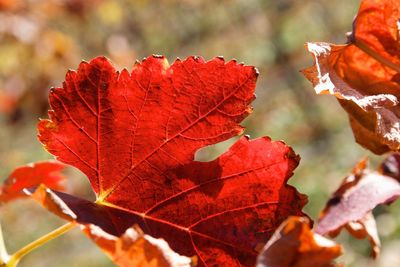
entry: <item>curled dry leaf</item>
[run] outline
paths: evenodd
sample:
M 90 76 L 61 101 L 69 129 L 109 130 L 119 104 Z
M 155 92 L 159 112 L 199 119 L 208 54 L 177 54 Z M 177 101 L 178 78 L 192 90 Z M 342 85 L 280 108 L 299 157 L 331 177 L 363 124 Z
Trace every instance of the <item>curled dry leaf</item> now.
M 254 91 L 257 74 L 255 68 L 217 58 L 205 62 L 201 57 L 190 57 L 183 61 L 177 60 L 170 66 L 164 57 L 152 56 L 136 64 L 130 74 L 127 70 L 117 72 L 108 60 L 102 57 L 81 64 L 77 71 L 68 72 L 62 88 L 53 89 L 50 94 L 50 120 L 42 120 L 39 124 L 39 138 L 47 150 L 63 162 L 75 166 L 87 175 L 97 197 L 96 204 L 58 192 L 49 193 L 51 197 L 36 199 L 50 199 L 58 201 L 39 201 L 62 217 L 82 223 L 90 223 L 115 236 L 121 236 L 131 225 L 138 224 L 145 234 L 166 240 L 173 250 L 182 255 L 189 256 L 197 255 L 200 266 L 254 266 L 257 255 L 256 246 L 266 242 L 280 223 L 290 215 L 305 215 L 301 210 L 307 199 L 286 183 L 300 159 L 284 142 L 273 142 L 267 137 L 251 140 L 247 137 L 242 137 L 224 154 L 210 162 L 194 162 L 194 154 L 198 149 L 227 139 L 243 132 L 243 127 L 238 124 L 253 110 L 248 106 L 254 98 Z M 68 209 L 73 211 L 74 217 L 64 215 Z
M 292 216 L 282 223 L 265 246 L 258 257 L 257 263 L 256 267 L 307 267 L 311 266 L 316 267 L 331 267 L 336 266 L 332 261 L 343 253 L 340 245 L 317 234 L 313 233 L 310 227 L 310 223 L 308 219 L 304 217 L 298 217 Z
M 400 149 L 400 125 L 399 121 L 400 115 L 399 101 L 400 93 L 400 59 L 399 32 L 400 2 L 396 0 L 363 0 L 359 11 L 353 25 L 353 31 L 349 36 L 349 43 L 345 45 L 337 45 L 326 43 L 307 43 L 307 48 L 312 54 L 315 60 L 315 65 L 303 71 L 304 75 L 311 81 L 317 94 L 330 94 L 335 96 L 348 114 L 355 138 L 358 143 L 377 154 L 381 154 L 388 151 L 396 151 Z
M 3 183 L 0 188 L 0 203 L 8 202 L 16 199 L 22 197 L 27 196 L 22 192 L 24 188 L 27 188 L 37 186 L 41 184 L 45 184 L 46 186 L 55 190 L 59 190 L 63 191 L 64 187 L 63 183 L 66 178 L 60 173 L 65 169 L 65 165 L 55 161 L 47 161 L 43 162 L 32 163 L 24 166 L 16 168 Z
M 353 236 L 360 238 L 368 238 L 372 247 L 372 256 L 377 257 L 379 253 L 380 243 L 374 218 L 371 212 L 377 205 L 391 202 L 400 196 L 400 186 L 399 182 L 391 177 L 378 172 L 367 169 L 367 160 L 363 159 L 356 165 L 351 174 L 345 178 L 339 188 L 328 202 L 319 219 L 315 232 L 322 235 L 329 234 L 336 237 L 344 226 Z
M 375 219 L 372 212 L 368 212 L 365 216 L 358 220 L 349 222 L 344 226 L 349 233 L 353 236 L 359 239 L 363 239 L 367 238 L 370 243 L 372 248 L 371 253 L 372 257 L 375 258 L 379 256 L 381 243 L 379 238 Z M 338 234 L 340 230 L 335 233 L 331 232 L 330 236 L 334 236 Z
M 161 239 L 157 239 L 143 233 L 141 229 L 135 226 L 128 228 L 122 236 L 118 237 L 108 234 L 99 227 L 92 224 L 82 226 L 82 229 L 86 235 L 94 241 L 118 266 L 125 267 L 186 267 L 195 266 L 195 261 L 192 263 L 192 259 L 178 254 L 171 250 L 171 249 L 165 241 Z

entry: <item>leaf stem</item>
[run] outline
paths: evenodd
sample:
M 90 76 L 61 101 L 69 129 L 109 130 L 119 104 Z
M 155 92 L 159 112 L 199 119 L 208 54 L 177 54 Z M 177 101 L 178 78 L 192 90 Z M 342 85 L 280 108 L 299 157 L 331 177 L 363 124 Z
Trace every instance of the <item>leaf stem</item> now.
M 386 66 L 391 68 L 397 72 L 400 72 L 400 66 L 390 61 L 378 53 L 363 42 L 359 40 L 355 39 L 353 42 L 353 44 L 370 56 L 382 64 Z
M 70 222 L 41 237 L 20 249 L 12 255 L 10 257 L 8 261 L 5 266 L 6 267 L 13 267 L 17 266 L 17 265 L 23 256 L 24 256 L 38 247 L 59 236 L 60 236 L 65 233 L 71 229 L 76 225 L 74 222 Z
M 8 255 L 5 244 L 4 240 L 3 235 L 1 224 L 0 225 L 0 266 L 4 266 L 8 260 L 10 256 Z

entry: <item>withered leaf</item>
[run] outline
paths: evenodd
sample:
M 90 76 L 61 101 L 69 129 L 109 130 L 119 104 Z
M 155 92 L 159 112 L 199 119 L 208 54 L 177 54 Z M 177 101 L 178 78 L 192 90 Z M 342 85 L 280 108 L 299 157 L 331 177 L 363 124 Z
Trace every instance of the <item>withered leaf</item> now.
M 354 168 L 351 174 L 344 178 L 343 182 L 338 189 L 333 195 L 322 212 L 314 232 L 324 235 L 328 234 L 335 237 L 341 230 L 344 226 L 355 238 L 368 238 L 372 247 L 372 256 L 375 257 L 379 256 L 380 244 L 375 221 L 371 211 L 379 204 L 390 203 L 400 196 L 400 185 L 398 181 L 377 171 L 372 171 L 367 168 L 367 159 L 362 159 Z
M 303 71 L 304 75 L 311 81 L 317 94 L 330 94 L 335 96 L 339 101 L 342 107 L 347 111 L 356 141 L 366 148 L 377 154 L 381 154 L 388 151 L 398 151 L 400 147 L 400 110 L 399 106 L 400 88 L 399 82 L 400 60 L 399 32 L 400 2 L 396 0 L 363 0 L 359 11 L 353 25 L 353 31 L 349 36 L 349 43 L 345 45 L 337 45 L 326 43 L 309 43 L 305 46 L 313 54 L 315 65 Z
M 195 266 L 196 260 L 192 261 L 192 259 L 178 254 L 171 250 L 171 249 L 165 241 L 161 239 L 157 239 L 143 233 L 139 227 L 135 226 L 128 228 L 122 236 L 118 237 L 109 234 L 96 225 L 90 224 L 81 226 L 84 233 L 98 245 L 118 266 L 125 267 L 188 267 Z
M 310 223 L 308 219 L 304 217 L 298 217 L 292 216 L 282 223 L 260 253 L 256 267 L 332 267 L 336 266 L 333 260 L 342 254 L 342 250 L 341 246 L 330 240 L 313 232 L 310 227 Z

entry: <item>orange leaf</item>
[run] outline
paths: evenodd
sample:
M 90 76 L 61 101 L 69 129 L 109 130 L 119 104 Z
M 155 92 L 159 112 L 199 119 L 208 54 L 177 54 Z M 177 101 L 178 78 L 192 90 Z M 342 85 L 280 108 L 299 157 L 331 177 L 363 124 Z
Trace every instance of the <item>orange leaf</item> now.
M 178 254 L 173 251 L 165 241 L 161 239 L 157 239 L 143 233 L 137 225 L 127 229 L 123 235 L 119 237 L 114 236 L 105 232 L 99 227 L 90 223 L 89 225 L 83 225 L 82 229 L 86 235 L 94 241 L 118 266 L 125 267 L 187 267 L 194 266 L 195 260 L 192 263 L 192 259 Z
M 263 249 L 258 258 L 257 267 L 331 267 L 336 266 L 332 261 L 342 254 L 342 247 L 332 241 L 312 232 L 309 225 L 310 223 L 308 219 L 304 217 L 296 217 L 292 216 L 282 223 L 268 242 Z
M 349 36 L 349 45 L 337 45 L 326 43 L 307 43 L 307 48 L 315 58 L 315 65 L 303 71 L 304 75 L 311 81 L 317 94 L 332 94 L 337 98 L 342 106 L 348 113 L 356 141 L 376 154 L 381 154 L 390 150 L 395 151 L 400 149 L 399 99 L 400 93 L 399 77 L 400 65 L 400 56 L 398 19 L 400 15 L 400 2 L 393 0 L 363 0 L 353 26 L 353 31 Z
M 373 258 L 379 257 L 380 251 L 380 245 L 381 247 L 380 241 L 377 230 L 375 219 L 372 212 L 368 212 L 365 216 L 360 219 L 356 221 L 351 221 L 345 225 L 346 230 L 353 236 L 359 239 L 367 238 L 370 243 L 372 248 L 371 253 Z

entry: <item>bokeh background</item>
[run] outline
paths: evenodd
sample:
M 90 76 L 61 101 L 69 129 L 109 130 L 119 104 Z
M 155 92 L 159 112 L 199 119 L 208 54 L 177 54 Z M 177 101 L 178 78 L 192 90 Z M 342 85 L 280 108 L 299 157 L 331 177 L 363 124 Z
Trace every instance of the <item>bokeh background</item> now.
M 373 167 L 380 159 L 355 144 L 345 113 L 331 96 L 315 96 L 311 85 L 298 71 L 312 64 L 312 57 L 304 50 L 304 42 L 312 41 L 346 42 L 345 32 L 351 31 L 352 20 L 359 6 L 359 0 L 221 0 L 163 0 L 158 1 L 136 0 L 48 0 L 0 0 L 0 178 L 5 179 L 16 166 L 35 161 L 51 158 L 38 142 L 36 136 L 36 124 L 39 117 L 47 117 L 47 94 L 50 87 L 60 85 L 68 68 L 75 69 L 82 59 L 88 60 L 99 55 L 104 55 L 111 59 L 117 68 L 131 68 L 136 60 L 154 54 L 164 54 L 172 63 L 176 57 L 185 58 L 190 55 L 200 55 L 207 59 L 222 55 L 227 60 L 234 58 L 248 65 L 255 65 L 260 71 L 253 114 L 244 121 L 248 133 L 252 138 L 267 135 L 276 140 L 284 140 L 303 158 L 290 183 L 309 196 L 309 203 L 305 209 L 313 219 L 317 218 L 330 194 L 361 157 L 370 155 Z M 368 241 L 355 240 L 345 233 L 337 239 L 345 245 L 345 255 L 338 260 L 354 267 L 377 266 L 400 266 L 400 220 L 399 203 L 375 209 L 380 235 L 383 242 L 382 255 L 378 261 L 370 261 Z M 7 248 L 11 252 L 65 223 L 26 198 L 0 207 L 0 216 Z M 75 229 L 26 256 L 19 266 L 94 266 L 114 266 L 79 230 Z M 81 173 L 71 168 L 67 170 L 69 192 L 90 199 L 94 198 L 87 181 Z M 236 140 L 233 139 L 198 152 L 198 160 L 209 160 L 218 156 Z

